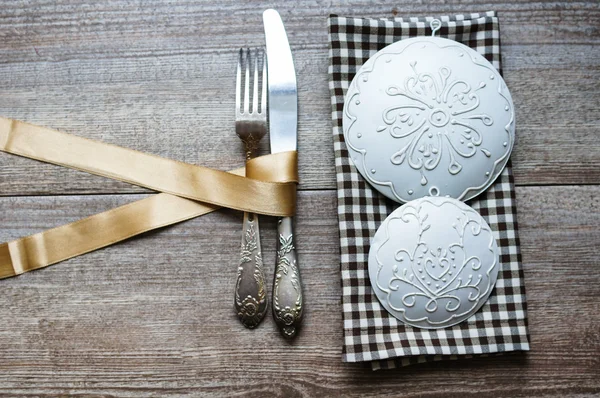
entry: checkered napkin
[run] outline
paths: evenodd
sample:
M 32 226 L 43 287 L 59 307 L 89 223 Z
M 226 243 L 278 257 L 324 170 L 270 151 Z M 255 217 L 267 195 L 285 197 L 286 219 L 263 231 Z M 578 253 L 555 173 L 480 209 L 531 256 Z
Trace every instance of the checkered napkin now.
M 415 36 L 431 35 L 429 24 L 433 17 L 379 19 L 346 18 L 333 15 L 329 19 L 330 61 L 329 69 L 338 200 L 338 211 L 340 235 L 343 315 L 344 327 L 343 359 L 347 362 L 371 361 L 372 369 L 392 368 L 414 363 L 501 352 L 529 349 L 526 310 L 526 300 L 517 226 L 514 182 L 510 162 L 495 183 L 485 192 L 467 203 L 484 217 L 494 232 L 501 251 L 500 259 L 502 264 L 494 290 L 488 301 L 476 314 L 460 324 L 448 328 L 432 330 L 415 328 L 405 325 L 387 313 L 371 290 L 367 269 L 370 240 L 383 221 L 399 204 L 391 201 L 373 189 L 360 175 L 350 160 L 343 136 L 342 123 L 344 96 L 355 74 L 363 63 L 385 46 L 402 39 Z M 458 41 L 478 51 L 500 70 L 499 22 L 495 12 L 476 14 L 439 17 L 443 25 L 436 35 Z

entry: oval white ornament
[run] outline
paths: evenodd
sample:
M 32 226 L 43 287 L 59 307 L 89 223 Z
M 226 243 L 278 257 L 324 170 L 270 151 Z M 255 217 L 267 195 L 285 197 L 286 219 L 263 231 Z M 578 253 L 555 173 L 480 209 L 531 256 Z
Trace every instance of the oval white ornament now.
M 402 322 L 415 327 L 432 329 L 453 326 L 472 316 L 486 301 L 493 289 L 500 268 L 499 249 L 490 227 L 476 211 L 459 200 L 441 197 L 426 197 L 409 202 L 392 212 L 381 225 L 372 240 L 369 255 L 369 275 L 373 291 L 385 309 Z
M 506 165 L 513 147 L 515 134 L 514 109 L 512 99 L 504 81 L 493 65 L 477 52 L 458 42 L 436 37 L 417 37 L 399 41 L 384 48 L 369 59 L 358 71 L 347 92 L 343 112 L 343 132 L 350 155 L 362 176 L 374 187 L 386 196 L 401 203 L 427 196 L 447 196 L 466 201 L 476 196 L 492 184 Z

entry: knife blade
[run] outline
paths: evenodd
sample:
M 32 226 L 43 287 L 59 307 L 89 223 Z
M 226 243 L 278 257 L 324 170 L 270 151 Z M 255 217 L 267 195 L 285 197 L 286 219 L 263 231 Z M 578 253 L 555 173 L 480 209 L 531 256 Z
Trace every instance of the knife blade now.
M 295 70 L 291 51 L 285 29 L 279 13 L 275 10 L 270 9 L 263 12 L 263 17 L 267 54 L 269 122 L 271 153 L 297 150 L 297 86 Z
M 263 13 L 267 58 L 268 106 L 270 145 L 272 153 L 297 150 L 297 115 L 298 111 L 296 75 L 292 55 L 284 25 L 278 12 L 270 8 Z M 277 263 L 274 276 L 272 306 L 274 318 L 283 336 L 290 338 L 296 336 L 301 323 L 304 308 L 301 279 L 297 259 L 292 216 L 278 219 Z

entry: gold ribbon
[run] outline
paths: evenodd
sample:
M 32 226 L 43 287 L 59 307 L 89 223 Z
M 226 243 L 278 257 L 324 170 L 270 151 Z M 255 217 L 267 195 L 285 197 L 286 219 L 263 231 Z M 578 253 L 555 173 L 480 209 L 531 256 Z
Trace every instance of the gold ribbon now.
M 0 245 L 0 279 L 17 275 L 53 264 L 118 242 L 144 232 L 197 217 L 222 207 L 275 216 L 291 216 L 295 213 L 297 173 L 297 152 L 287 152 L 259 157 L 247 162 L 246 167 L 228 172 L 197 166 L 83 138 L 10 119 L 0 118 L 0 150 L 6 152 L 107 177 L 163 192 L 141 200 L 65 225 Z

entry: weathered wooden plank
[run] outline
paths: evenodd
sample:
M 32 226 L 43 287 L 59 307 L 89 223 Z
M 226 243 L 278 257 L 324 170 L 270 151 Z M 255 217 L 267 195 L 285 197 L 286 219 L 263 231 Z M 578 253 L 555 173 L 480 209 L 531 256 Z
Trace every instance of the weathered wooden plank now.
M 76 393 L 128 396 L 176 396 L 260 394 L 287 396 L 376 395 L 437 396 L 444 394 L 455 396 L 564 396 L 570 394 L 589 397 L 599 392 L 600 317 L 597 312 L 600 281 L 598 247 L 600 243 L 600 186 L 518 187 L 517 196 L 528 299 L 532 349 L 530 353 L 415 366 L 399 370 L 373 373 L 362 365 L 341 364 L 341 320 L 338 241 L 335 191 L 300 193 L 297 235 L 308 307 L 303 332 L 291 345 L 280 338 L 270 315 L 256 331 L 244 330 L 233 314 L 231 299 L 240 230 L 241 214 L 231 211 L 221 211 L 20 277 L 0 281 L 0 392 L 12 396 Z M 137 195 L 0 198 L 0 241 L 12 239 L 73 220 L 136 199 Z M 267 274 L 272 276 L 274 252 L 274 219 L 264 218 L 262 225 Z
M 236 48 L 246 37 L 262 35 L 261 12 L 268 7 L 277 7 L 285 19 L 294 42 L 311 47 L 325 39 L 325 19 L 330 12 L 342 15 L 377 17 L 400 15 L 405 16 L 428 15 L 485 11 L 492 5 L 503 19 L 502 33 L 505 44 L 522 43 L 597 43 L 600 11 L 594 1 L 563 2 L 526 1 L 485 3 L 411 2 L 390 3 L 378 1 L 347 2 L 335 1 L 320 3 L 309 1 L 300 2 L 236 1 L 231 0 L 212 3 L 207 1 L 167 3 L 156 0 L 142 3 L 125 0 L 82 5 L 74 0 L 55 2 L 11 2 L 0 10 L 0 33 L 5 43 L 0 51 L 0 58 L 18 61 L 34 59 L 39 56 L 49 56 L 54 60 L 125 56 L 137 57 L 162 55 L 176 51 L 180 53 L 196 52 L 201 46 L 213 52 L 228 47 Z
M 233 131 L 233 117 L 235 48 L 224 48 L 223 52 L 141 58 L 79 59 L 57 62 L 32 62 L 0 64 L 0 77 L 6 90 L 0 98 L 0 111 L 2 115 L 32 122 L 96 139 L 193 163 L 225 169 L 239 167 L 243 161 L 242 146 Z M 571 46 L 563 45 L 520 46 L 503 46 L 506 79 L 517 107 L 518 142 L 514 157 L 517 184 L 586 184 L 600 182 L 600 152 L 597 115 L 600 111 L 600 46 L 592 45 Z M 327 67 L 326 42 L 319 49 L 299 48 L 296 54 L 300 92 L 299 138 L 301 189 L 331 189 L 335 187 Z M 0 153 L 0 195 L 17 195 L 145 192 L 136 187 Z M 263 139 L 261 153 L 268 152 L 268 139 Z M 254 44 L 263 39 L 257 35 Z

